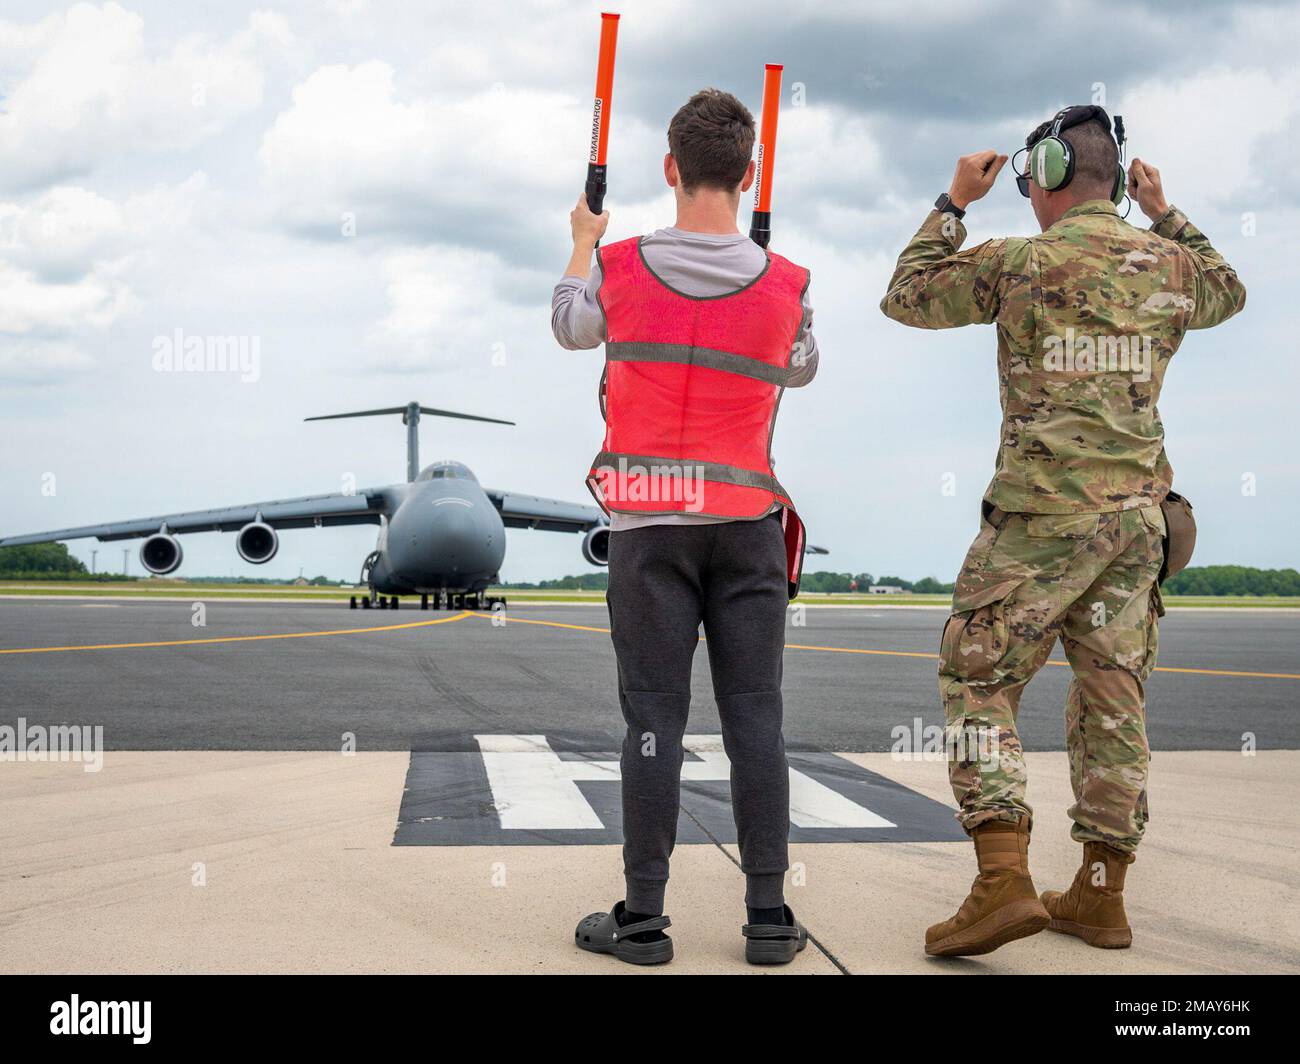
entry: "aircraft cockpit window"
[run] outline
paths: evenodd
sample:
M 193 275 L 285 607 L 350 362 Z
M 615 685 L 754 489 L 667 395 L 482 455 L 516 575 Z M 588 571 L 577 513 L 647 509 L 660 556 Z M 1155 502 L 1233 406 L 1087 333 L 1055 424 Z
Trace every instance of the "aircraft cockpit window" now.
M 466 467 L 459 464 L 447 464 L 427 467 L 420 475 L 419 480 L 451 479 L 475 481 L 476 479 L 471 471 Z

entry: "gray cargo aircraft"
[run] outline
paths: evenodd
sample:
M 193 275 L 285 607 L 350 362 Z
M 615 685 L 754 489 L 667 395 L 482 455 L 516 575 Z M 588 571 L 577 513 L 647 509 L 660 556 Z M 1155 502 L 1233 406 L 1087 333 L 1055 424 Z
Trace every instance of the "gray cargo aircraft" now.
M 418 428 L 421 414 L 509 425 L 514 422 L 430 408 L 411 401 L 406 406 L 323 416 L 308 421 L 401 414 L 407 430 L 407 482 L 345 494 L 318 495 L 0 538 L 0 547 L 94 537 L 103 542 L 145 537 L 138 556 L 146 571 L 165 576 L 179 569 L 184 554 L 177 534 L 211 531 L 236 532 L 235 549 L 246 562 L 265 565 L 279 550 L 278 530 L 358 524 L 379 524 L 377 545 L 363 563 L 359 582 L 369 588 L 366 596 L 352 598 L 351 607 L 397 608 L 400 595 L 420 595 L 421 608 L 490 608 L 503 600 L 485 597 L 485 590 L 498 579 L 506 548 L 504 528 L 522 528 L 583 534 L 581 553 L 590 565 L 607 565 L 609 528 L 604 514 L 596 507 L 481 487 L 473 472 L 459 461 L 440 461 L 420 470 Z

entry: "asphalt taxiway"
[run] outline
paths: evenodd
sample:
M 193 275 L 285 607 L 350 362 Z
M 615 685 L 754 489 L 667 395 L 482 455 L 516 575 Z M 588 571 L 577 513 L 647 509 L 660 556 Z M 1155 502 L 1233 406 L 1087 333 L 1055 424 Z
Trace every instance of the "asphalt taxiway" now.
M 360 750 L 468 750 L 476 733 L 544 733 L 567 749 L 606 750 L 621 737 L 607 615 L 599 606 L 512 606 L 503 625 L 482 614 L 350 611 L 335 604 L 205 603 L 204 626 L 194 627 L 195 607 L 187 602 L 0 600 L 0 717 L 102 723 L 108 750 L 334 750 L 349 732 Z M 895 726 L 943 723 L 937 695 L 936 658 L 944 611 L 892 607 L 809 609 L 791 614 L 786 641 L 786 741 L 795 749 L 855 752 L 888 751 Z M 1162 750 L 1239 750 L 1250 735 L 1257 749 L 1300 749 L 1300 611 L 1173 610 L 1161 621 L 1159 669 L 1148 683 L 1149 731 L 1153 747 Z M 1020 731 L 1027 750 L 1063 749 L 1063 708 L 1069 673 L 1059 649 L 1027 689 L 1020 713 Z M 695 662 L 692 731 L 717 733 L 703 644 Z

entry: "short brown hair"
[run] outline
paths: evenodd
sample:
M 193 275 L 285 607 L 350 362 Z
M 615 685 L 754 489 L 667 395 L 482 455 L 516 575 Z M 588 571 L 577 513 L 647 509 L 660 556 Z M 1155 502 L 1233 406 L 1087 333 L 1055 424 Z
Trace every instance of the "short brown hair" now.
M 696 93 L 674 115 L 668 129 L 669 149 L 676 162 L 683 190 L 689 193 L 700 187 L 734 191 L 741 182 L 751 159 L 755 137 L 755 124 L 751 112 L 732 94 L 709 87 Z

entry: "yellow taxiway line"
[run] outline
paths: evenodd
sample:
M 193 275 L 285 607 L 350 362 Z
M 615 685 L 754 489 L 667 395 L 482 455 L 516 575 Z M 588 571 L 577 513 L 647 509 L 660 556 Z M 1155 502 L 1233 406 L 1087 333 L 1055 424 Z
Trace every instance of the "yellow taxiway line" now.
M 0 655 L 68 652 L 73 651 L 131 649 L 272 640 L 295 639 L 383 632 L 424 627 L 456 622 L 472 615 L 467 612 L 462 612 L 452 616 L 431 620 L 392 625 L 336 630 L 274 634 L 204 638 L 196 639 L 131 643 L 0 649 Z
M 471 617 L 494 621 L 497 615 L 464 611 L 449 617 L 391 625 L 323 631 L 203 638 L 199 639 L 109 644 L 0 649 L 0 655 L 51 653 L 79 651 L 149 648 L 308 638 L 375 633 L 426 627 L 455 622 Z M 785 649 L 807 651 L 864 655 L 906 657 L 938 660 L 938 655 L 926 652 L 920 652 L 797 644 L 785 644 Z M 1178 667 L 1156 667 L 1155 672 L 1243 678 L 1300 680 L 1300 674 L 1206 669 Z M 503 618 L 506 623 L 535 625 L 563 629 L 609 634 L 610 628 L 507 616 Z M 1068 667 L 1068 661 L 1048 660 L 1047 665 Z
M 785 649 L 849 654 L 908 657 L 938 660 L 938 655 L 926 652 L 920 652 L 794 644 L 785 644 Z M 1300 674 L 1275 673 L 1171 667 L 1157 667 L 1154 671 L 1158 672 L 1235 677 L 1300 680 Z M 514 624 L 529 624 L 585 631 L 608 633 L 610 629 L 603 627 L 585 626 L 533 619 L 507 617 L 506 622 Z M 1069 663 L 1065 661 L 1049 660 L 1046 664 L 1056 666 L 1068 667 Z

